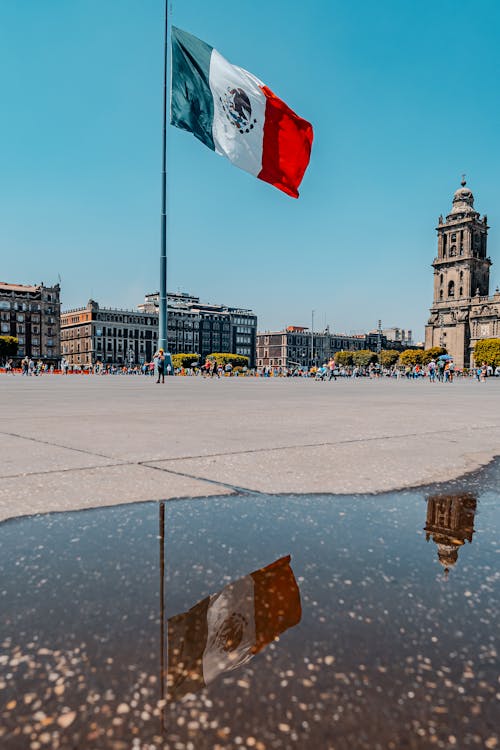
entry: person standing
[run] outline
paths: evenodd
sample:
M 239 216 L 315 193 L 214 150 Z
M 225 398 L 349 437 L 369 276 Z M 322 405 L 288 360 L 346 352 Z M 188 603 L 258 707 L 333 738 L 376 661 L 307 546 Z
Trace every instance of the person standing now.
M 435 382 L 436 372 L 436 363 L 434 359 L 433 359 L 429 362 L 428 366 L 429 382 L 433 383 Z
M 160 383 L 160 378 L 162 383 L 166 382 L 165 381 L 165 359 L 164 350 L 160 348 L 154 355 L 154 359 L 156 366 L 157 373 L 157 377 L 156 384 Z
M 438 367 L 438 379 L 441 383 L 443 380 L 445 366 L 445 363 L 443 359 L 439 359 L 437 367 Z

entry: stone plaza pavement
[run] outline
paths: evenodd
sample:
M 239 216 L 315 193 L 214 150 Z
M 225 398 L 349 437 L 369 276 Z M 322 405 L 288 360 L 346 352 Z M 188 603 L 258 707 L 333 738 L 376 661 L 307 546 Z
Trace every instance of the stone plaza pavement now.
M 500 453 L 500 379 L 492 378 L 482 384 L 468 380 L 447 385 L 438 383 L 359 379 L 324 383 L 298 379 L 233 379 L 169 378 L 163 386 L 146 377 L 45 376 L 38 378 L 0 375 L 0 520 L 25 514 L 101 506 L 136 501 L 225 494 L 241 490 L 271 493 L 355 493 L 378 492 L 449 479 L 478 468 Z

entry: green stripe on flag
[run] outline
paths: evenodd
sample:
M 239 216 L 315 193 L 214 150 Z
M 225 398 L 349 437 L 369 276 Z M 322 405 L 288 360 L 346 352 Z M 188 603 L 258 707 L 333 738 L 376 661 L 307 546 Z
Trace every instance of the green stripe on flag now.
M 188 33 L 173 26 L 171 35 L 172 43 L 172 74 L 171 107 L 171 124 L 180 128 L 191 132 L 209 148 L 215 151 L 215 146 L 212 134 L 212 128 L 214 113 L 214 107 L 213 98 L 209 83 L 210 61 L 213 48 L 209 45 Z

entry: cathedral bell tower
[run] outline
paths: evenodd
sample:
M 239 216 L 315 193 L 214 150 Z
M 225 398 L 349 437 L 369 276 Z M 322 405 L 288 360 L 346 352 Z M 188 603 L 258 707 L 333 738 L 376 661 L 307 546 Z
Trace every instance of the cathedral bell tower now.
M 453 358 L 457 367 L 469 366 L 470 331 L 469 318 L 473 298 L 489 296 L 489 280 L 491 261 L 487 256 L 487 216 L 480 218 L 480 214 L 474 209 L 474 197 L 471 191 L 466 185 L 466 181 L 462 178 L 461 186 L 454 194 L 452 208 L 445 221 L 440 215 L 437 228 L 438 237 L 438 253 L 432 264 L 434 271 L 434 294 L 430 317 L 426 330 L 426 347 L 443 346 Z
M 454 193 L 452 210 L 444 222 L 442 216 L 439 217 L 437 229 L 438 235 L 438 255 L 433 262 L 434 272 L 434 305 L 442 303 L 447 304 L 474 297 L 478 294 L 486 297 L 489 293 L 489 271 L 491 262 L 487 257 L 487 216 L 480 219 L 479 214 L 474 209 L 474 197 L 463 178 L 460 188 Z

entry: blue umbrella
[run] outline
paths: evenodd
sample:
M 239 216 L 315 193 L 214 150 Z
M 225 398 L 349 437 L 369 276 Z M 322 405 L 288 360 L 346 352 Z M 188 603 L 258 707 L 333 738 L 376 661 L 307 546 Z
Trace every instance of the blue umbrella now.
M 438 360 L 450 360 L 454 358 L 448 354 L 443 354 L 438 357 Z

